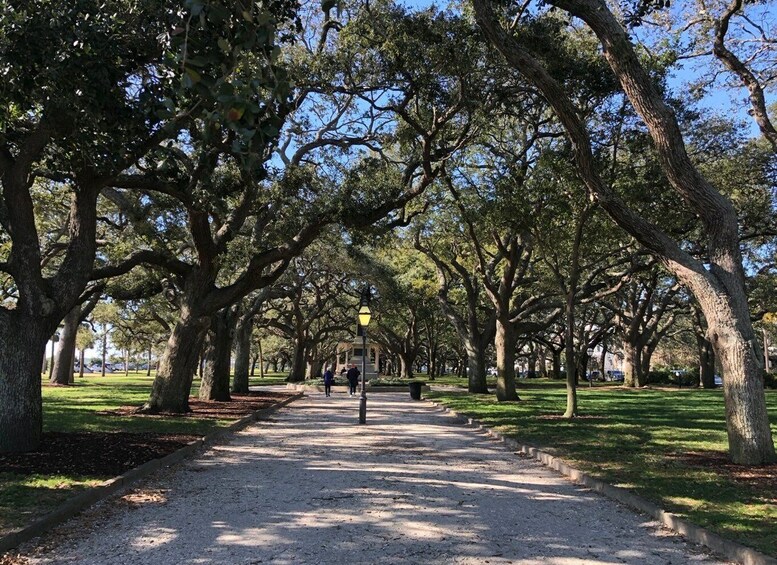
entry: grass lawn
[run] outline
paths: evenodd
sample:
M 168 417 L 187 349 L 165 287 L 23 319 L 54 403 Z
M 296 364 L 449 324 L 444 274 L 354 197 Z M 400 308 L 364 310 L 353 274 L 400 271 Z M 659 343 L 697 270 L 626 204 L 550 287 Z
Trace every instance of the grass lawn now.
M 726 537 L 754 547 L 767 554 L 777 556 L 777 466 L 750 470 L 727 464 L 725 457 L 727 447 L 722 390 L 666 390 L 648 389 L 636 390 L 604 385 L 579 388 L 579 405 L 582 417 L 572 420 L 558 418 L 565 408 L 565 389 L 562 382 L 534 380 L 518 382 L 521 402 L 499 403 L 490 395 L 471 395 L 465 392 L 430 392 L 427 396 L 443 403 L 461 414 L 478 418 L 490 427 L 527 444 L 540 447 L 609 482 L 629 489 Z M 766 391 L 773 434 L 777 439 L 777 391 Z
M 233 419 L 165 418 L 151 418 L 125 417 L 98 413 L 129 405 L 140 406 L 148 399 L 154 376 L 130 372 L 129 377 L 121 373 L 105 375 L 87 375 L 82 379 L 76 376 L 76 384 L 68 387 L 43 386 L 44 432 L 144 432 L 194 435 L 201 436 L 230 423 Z M 34 517 L 42 515 L 78 491 L 109 478 L 104 476 L 86 476 L 74 474 L 45 474 L 23 475 L 0 471 L 0 533 L 26 524 Z M 264 378 L 251 377 L 250 386 L 260 385 L 283 384 L 286 374 L 271 373 Z M 197 395 L 197 380 L 192 394 Z

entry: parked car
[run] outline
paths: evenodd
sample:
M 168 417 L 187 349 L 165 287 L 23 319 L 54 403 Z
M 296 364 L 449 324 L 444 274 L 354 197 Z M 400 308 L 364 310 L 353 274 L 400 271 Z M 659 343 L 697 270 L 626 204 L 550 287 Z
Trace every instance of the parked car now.
M 596 370 L 592 371 L 590 371 L 586 376 L 586 380 L 589 381 L 598 381 L 602 380 L 600 371 Z
M 495 367 L 491 367 L 487 369 L 487 374 L 491 376 L 493 376 L 497 375 L 497 370 Z
M 610 381 L 623 382 L 625 378 L 625 375 L 623 371 L 616 370 L 606 371 L 605 380 Z
M 714 374 L 714 383 L 716 387 L 722 387 L 723 385 L 723 381 L 721 376 L 716 374 L 715 376 Z

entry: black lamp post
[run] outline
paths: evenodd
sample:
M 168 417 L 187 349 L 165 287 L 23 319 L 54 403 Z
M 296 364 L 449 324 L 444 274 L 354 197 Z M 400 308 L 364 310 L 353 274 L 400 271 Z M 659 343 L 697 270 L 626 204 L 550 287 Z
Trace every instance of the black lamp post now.
M 359 409 L 359 424 L 366 424 L 366 406 L 367 402 L 366 391 L 366 368 L 367 352 L 366 348 L 367 336 L 367 328 L 371 319 L 371 311 L 369 307 L 370 297 L 370 290 L 367 286 L 362 293 L 358 315 L 359 324 L 362 329 L 362 374 L 361 391 Z

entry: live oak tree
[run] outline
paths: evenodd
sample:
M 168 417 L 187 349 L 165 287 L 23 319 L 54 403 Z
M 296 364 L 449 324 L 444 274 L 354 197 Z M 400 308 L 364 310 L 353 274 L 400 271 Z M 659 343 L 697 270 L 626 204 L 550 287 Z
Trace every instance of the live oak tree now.
M 335 342 L 352 326 L 355 299 L 351 294 L 353 277 L 337 259 L 337 254 L 326 249 L 327 241 L 331 242 L 333 238 L 329 237 L 315 244 L 308 252 L 293 260 L 288 270 L 276 285 L 283 289 L 284 297 L 271 300 L 259 323 L 264 326 L 276 329 L 291 342 L 293 349 L 288 380 L 292 382 L 300 382 L 313 377 L 331 352 L 331 347 L 321 347 L 330 344 L 333 337 Z
M 700 304 L 708 324 L 708 333 L 728 378 L 724 382 L 730 458 L 740 464 L 763 464 L 777 459 L 769 425 L 762 380 L 759 375 L 761 363 L 749 315 L 735 207 L 695 167 L 686 153 L 683 136 L 674 113 L 641 62 L 626 30 L 603 0 L 551 0 L 547 4 L 583 21 L 599 40 L 604 57 L 634 108 L 644 122 L 654 142 L 663 171 L 675 191 L 682 196 L 689 209 L 699 216 L 706 238 L 708 264 L 703 263 L 688 253 L 659 227 L 638 214 L 607 186 L 593 155 L 589 132 L 579 118 L 575 106 L 563 87 L 513 31 L 504 27 L 489 0 L 473 0 L 477 20 L 487 37 L 509 62 L 540 90 L 562 123 L 573 145 L 577 169 L 589 193 L 618 224 L 658 257 L 664 266 L 689 288 Z
M 176 72 L 165 64 L 166 57 L 176 57 L 176 42 L 166 41 L 176 26 L 186 24 L 178 3 L 152 0 L 135 3 L 83 1 L 73 2 L 6 2 L 0 14 L 0 65 L 4 86 L 0 95 L 0 181 L 1 185 L 0 220 L 5 249 L 0 268 L 14 280 L 14 295 L 0 311 L 0 423 L 0 452 L 32 450 L 39 444 L 42 424 L 40 370 L 46 340 L 77 302 L 87 284 L 95 255 L 96 203 L 100 192 L 111 180 L 172 134 L 167 126 L 183 108 L 171 105 L 171 117 L 161 117 L 163 92 L 171 86 Z M 39 211 L 31 195 L 32 186 L 45 180 L 67 193 L 68 210 L 61 228 L 58 259 L 47 262 L 35 222 Z
M 676 311 L 687 306 L 681 301 L 680 286 L 658 268 L 654 266 L 650 271 L 636 275 L 617 293 L 613 296 L 613 303 L 604 302 L 604 306 L 610 308 L 614 315 L 622 341 L 624 360 L 624 384 L 631 387 L 646 386 L 652 355 L 661 340 L 673 326 Z
M 435 222 L 437 228 L 445 227 L 442 233 L 424 233 L 419 231 L 414 243 L 416 249 L 425 254 L 434 264 L 438 279 L 438 303 L 454 328 L 466 354 L 467 364 L 468 392 L 473 393 L 487 393 L 486 375 L 487 367 L 487 351 L 493 340 L 496 328 L 496 317 L 495 308 L 487 300 L 476 270 L 476 263 L 463 252 L 458 242 L 467 238 L 467 233 L 452 222 Z

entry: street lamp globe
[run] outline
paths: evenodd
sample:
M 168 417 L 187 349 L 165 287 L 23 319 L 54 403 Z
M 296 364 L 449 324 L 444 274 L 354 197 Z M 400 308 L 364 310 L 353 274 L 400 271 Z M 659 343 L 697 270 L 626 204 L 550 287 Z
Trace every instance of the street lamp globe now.
M 361 305 L 358 314 L 358 318 L 360 326 L 364 327 L 368 326 L 371 320 L 371 311 L 368 305 Z

